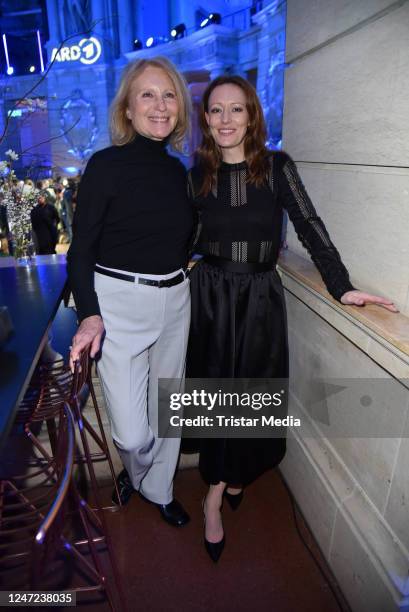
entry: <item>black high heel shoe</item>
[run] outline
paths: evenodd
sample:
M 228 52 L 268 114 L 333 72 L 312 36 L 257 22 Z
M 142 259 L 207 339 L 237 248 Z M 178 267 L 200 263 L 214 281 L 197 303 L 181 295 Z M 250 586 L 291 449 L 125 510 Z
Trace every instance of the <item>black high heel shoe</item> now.
M 205 549 L 212 561 L 216 563 L 219 559 L 222 553 L 225 546 L 225 534 L 220 541 L 213 543 L 208 541 L 204 534 L 204 541 Z M 204 519 L 204 530 L 205 528 L 206 517 L 204 510 L 204 504 L 205 500 L 203 498 L 202 503 L 202 507 Z
M 226 490 L 225 488 L 224 495 L 225 498 L 232 510 L 237 510 L 243 499 L 243 490 L 241 490 L 241 492 L 237 494 L 231 494 L 227 492 L 227 488 Z

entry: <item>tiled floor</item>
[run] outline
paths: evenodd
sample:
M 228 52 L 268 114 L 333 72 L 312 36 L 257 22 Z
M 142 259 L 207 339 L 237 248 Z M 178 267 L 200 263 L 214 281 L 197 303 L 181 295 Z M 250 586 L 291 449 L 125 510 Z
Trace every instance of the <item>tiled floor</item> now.
M 205 488 L 196 469 L 179 471 L 176 481 L 175 492 L 191 515 L 191 522 L 183 528 L 177 529 L 164 523 L 155 507 L 146 503 L 135 494 L 127 506 L 118 512 L 108 514 L 108 520 L 129 610 L 195 612 L 265 611 L 284 612 L 337 612 L 348 609 L 320 554 L 299 515 L 298 520 L 303 535 L 320 561 L 327 576 L 326 580 L 300 539 L 294 521 L 292 506 L 287 492 L 277 472 L 268 472 L 247 489 L 243 503 L 235 513 L 227 506 L 223 511 L 226 540 L 226 547 L 218 564 L 214 564 L 207 556 L 203 546 L 203 522 L 200 507 Z M 103 603 L 99 605 L 78 605 L 80 611 L 105 612 L 109 607 Z M 336 592 L 340 603 L 335 598 L 329 583 Z

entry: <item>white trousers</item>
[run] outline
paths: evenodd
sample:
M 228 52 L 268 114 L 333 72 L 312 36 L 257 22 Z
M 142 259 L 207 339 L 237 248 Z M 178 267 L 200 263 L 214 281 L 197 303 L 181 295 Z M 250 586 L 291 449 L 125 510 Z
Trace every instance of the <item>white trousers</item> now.
M 179 274 L 179 270 L 167 275 L 132 274 L 136 278 L 134 283 L 114 278 L 95 272 L 95 287 L 106 332 L 98 365 L 98 369 L 107 406 L 112 436 L 135 489 L 139 490 L 147 498 L 155 503 L 166 504 L 173 500 L 173 480 L 179 454 L 180 438 L 158 438 L 158 378 L 183 378 L 190 320 L 190 292 L 188 279 L 173 287 L 161 288 L 138 284 L 138 278 L 168 279 Z M 110 269 L 125 274 L 131 273 Z

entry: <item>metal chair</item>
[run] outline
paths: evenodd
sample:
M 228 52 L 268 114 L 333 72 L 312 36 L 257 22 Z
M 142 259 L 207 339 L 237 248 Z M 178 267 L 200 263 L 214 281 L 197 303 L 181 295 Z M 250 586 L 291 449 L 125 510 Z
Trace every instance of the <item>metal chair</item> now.
M 46 421 L 51 448 L 54 452 L 56 441 L 56 432 L 55 419 L 64 403 L 68 403 L 72 408 L 77 423 L 83 451 L 75 454 L 75 464 L 86 464 L 97 509 L 101 509 L 99 490 L 93 463 L 105 459 L 108 463 L 114 487 L 117 488 L 115 474 L 112 459 L 103 426 L 100 412 L 92 380 L 89 353 L 84 351 L 80 360 L 76 363 L 73 375 L 63 360 L 40 364 L 36 369 L 24 398 L 20 405 L 15 424 L 23 427 L 26 434 L 46 460 L 50 458 L 48 450 L 39 440 L 37 431 L 39 424 Z M 91 396 L 97 420 L 99 432 L 95 430 L 83 413 L 82 408 L 89 391 Z M 91 453 L 88 435 L 92 438 L 99 450 Z M 109 506 L 104 509 L 118 509 L 115 507 Z
M 62 471 L 61 467 L 67 455 L 67 423 L 63 413 L 61 409 L 56 418 L 56 441 L 55 452 L 45 461 L 43 455 L 36 454 L 36 447 L 27 448 L 18 444 L 21 440 L 10 437 L 1 457 L 0 468 L 0 569 L 3 576 L 9 574 L 14 579 L 18 568 L 18 581 L 27 583 L 28 579 L 27 573 L 29 568 L 29 549 L 40 524 L 54 503 Z M 7 587 L 11 586 L 8 580 Z
M 39 590 L 44 587 L 44 580 L 50 567 L 58 554 L 63 550 L 72 557 L 78 567 L 88 577 L 92 584 L 84 586 L 74 587 L 70 586 L 70 590 L 78 593 L 87 592 L 104 592 L 113 611 L 118 610 L 122 611 L 126 609 L 124 598 L 118 576 L 118 571 L 113 554 L 105 522 L 103 516 L 98 517 L 83 499 L 79 495 L 72 480 L 72 473 L 74 461 L 74 418 L 69 406 L 65 403 L 65 411 L 67 427 L 67 449 L 64 469 L 61 473 L 60 483 L 52 506 L 42 522 L 32 543 L 32 560 L 30 582 L 30 589 Z M 65 527 L 67 512 L 67 502 L 72 501 L 86 539 L 72 543 L 65 534 Z M 112 571 L 113 582 L 103 570 L 100 555 L 96 543 L 103 542 L 106 546 L 110 566 Z M 80 548 L 86 543 L 91 558 L 87 560 Z M 95 528 L 99 531 L 100 535 L 96 537 L 91 533 Z
M 27 580 L 28 562 L 28 555 L 27 548 L 35 535 L 39 525 L 52 505 L 58 484 L 58 464 L 61 453 L 59 450 L 47 463 L 42 462 L 36 470 L 31 463 L 31 470 L 17 475 L 16 470 L 22 465 L 15 462 L 9 464 L 3 456 L 1 463 L 0 486 L 0 576 L 6 578 L 3 588 L 10 588 L 14 586 L 13 581 L 18 570 L 19 580 Z
M 103 514 L 97 515 L 79 495 L 72 479 L 75 446 L 74 419 L 69 405 L 65 402 L 56 418 L 54 454 L 47 461 L 42 453 L 36 455 L 37 446 L 32 447 L 34 452 L 30 457 L 30 468 L 17 475 L 16 461 L 2 457 L 0 477 L 0 577 L 6 577 L 3 588 L 28 588 L 32 590 L 49 589 L 55 590 L 62 585 L 56 581 L 54 572 L 56 565 L 70 556 L 75 565 L 87 579 L 88 584 L 77 587 L 69 585 L 69 590 L 79 592 L 100 592 L 105 594 L 112 610 L 125 610 L 124 598 L 118 578 L 118 573 Z M 72 527 L 72 522 L 68 518 L 78 518 L 85 539 L 74 543 L 68 534 Z M 96 545 L 102 542 L 106 546 L 112 578 L 103 570 L 100 551 Z M 33 461 L 37 455 L 40 467 L 35 470 Z M 87 545 L 88 558 L 83 551 L 83 545 Z

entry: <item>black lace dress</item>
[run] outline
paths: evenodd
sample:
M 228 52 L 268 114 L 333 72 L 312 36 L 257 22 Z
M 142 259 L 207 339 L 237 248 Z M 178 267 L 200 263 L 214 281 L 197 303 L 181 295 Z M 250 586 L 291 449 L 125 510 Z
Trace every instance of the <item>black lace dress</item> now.
M 288 378 L 288 357 L 286 315 L 282 283 L 275 268 L 280 248 L 283 210 L 287 211 L 299 238 L 308 251 L 319 270 L 330 293 L 338 301 L 346 291 L 353 289 L 346 270 L 337 251 L 304 188 L 293 161 L 284 151 L 271 154 L 268 184 L 260 188 L 247 184 L 247 163 L 220 165 L 215 188 L 205 197 L 197 196 L 201 183 L 200 169 L 194 167 L 189 173 L 189 189 L 198 213 L 199 223 L 195 252 L 210 258 L 195 265 L 191 276 L 192 317 L 187 360 L 187 376 L 193 378 L 246 377 L 263 378 Z M 285 438 L 241 439 L 200 439 L 200 471 L 207 484 L 216 484 L 221 481 L 243 485 L 247 484 L 267 469 L 278 465 L 285 453 Z M 239 264 L 270 264 L 267 271 L 243 273 Z M 237 262 L 239 271 L 222 269 L 211 261 Z

